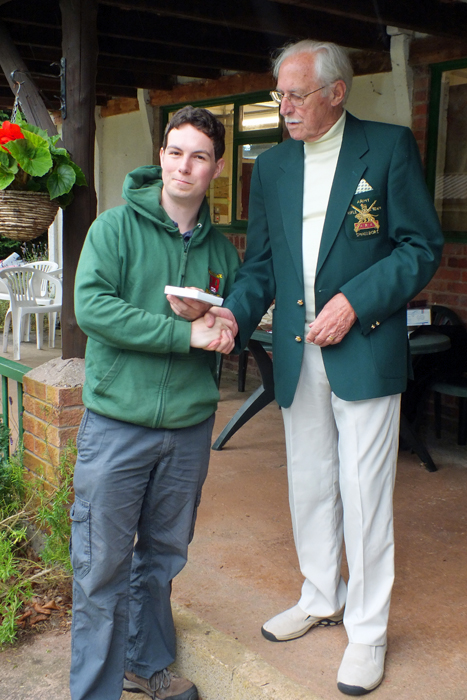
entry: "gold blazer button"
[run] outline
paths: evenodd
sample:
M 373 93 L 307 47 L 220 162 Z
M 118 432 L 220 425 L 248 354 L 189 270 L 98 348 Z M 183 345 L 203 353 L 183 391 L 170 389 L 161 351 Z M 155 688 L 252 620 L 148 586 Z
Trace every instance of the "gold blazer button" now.
M 376 327 L 375 323 L 374 325 L 373 323 L 371 326 L 371 329 L 375 329 Z
M 297 302 L 298 305 L 302 306 L 304 303 L 305 302 L 301 299 L 300 298 Z
M 300 343 L 301 341 L 302 343 L 302 338 L 300 336 L 296 336 L 295 339 L 295 341 Z

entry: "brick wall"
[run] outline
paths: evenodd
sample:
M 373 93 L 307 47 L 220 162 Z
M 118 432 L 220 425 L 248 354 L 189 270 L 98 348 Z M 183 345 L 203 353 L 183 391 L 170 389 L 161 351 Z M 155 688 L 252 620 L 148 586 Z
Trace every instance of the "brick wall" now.
M 445 243 L 441 264 L 435 276 L 418 298 L 427 299 L 430 304 L 437 304 L 446 306 L 454 310 L 467 326 L 467 244 Z
M 66 449 L 69 440 L 75 441 L 84 408 L 81 397 L 84 378 L 84 360 L 74 358 L 70 360 L 55 359 L 32 370 L 24 376 L 24 412 L 23 416 L 24 436 L 24 464 L 31 475 L 38 475 L 51 483 L 56 482 L 56 470 Z
M 234 245 L 239 253 L 241 259 L 243 260 L 246 247 L 246 233 L 235 233 L 231 234 L 227 234 L 226 236 L 230 242 Z
M 426 66 L 415 66 L 413 69 L 413 91 L 412 130 L 417 141 L 423 162 L 425 163 L 427 146 L 428 112 L 430 93 L 430 69 Z
M 446 306 L 454 310 L 467 326 L 467 244 L 446 242 L 444 249 L 441 264 L 435 276 L 418 298 L 425 299 L 431 304 L 437 304 Z M 430 71 L 428 66 L 414 66 L 413 132 L 417 141 L 423 162 L 426 158 L 428 125 L 428 114 L 430 94 Z

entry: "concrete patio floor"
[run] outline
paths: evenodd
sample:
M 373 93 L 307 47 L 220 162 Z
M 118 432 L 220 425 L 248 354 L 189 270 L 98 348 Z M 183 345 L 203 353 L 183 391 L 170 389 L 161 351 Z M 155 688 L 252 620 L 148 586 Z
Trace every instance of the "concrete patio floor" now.
M 212 452 L 210 471 L 204 490 L 188 565 L 174 582 L 173 595 L 177 628 L 180 633 L 180 670 L 197 682 L 202 700 L 253 700 L 257 698 L 280 700 L 332 700 L 345 697 L 336 688 L 336 673 L 347 642 L 343 626 L 313 630 L 299 640 L 278 644 L 267 642 L 260 633 L 261 624 L 270 617 L 297 602 L 302 581 L 293 542 L 287 497 L 285 449 L 281 413 L 276 404 L 270 404 L 241 429 L 220 452 Z M 388 655 L 384 683 L 370 696 L 376 700 L 465 700 L 467 696 L 467 522 L 467 448 L 457 448 L 453 435 L 437 442 L 429 428 L 427 442 L 440 471 L 429 474 L 414 454 L 400 452 L 395 498 L 396 576 L 390 618 Z M 28 645 L 3 651 L 0 655 L 0 700 L 67 700 L 68 694 L 69 634 L 48 633 L 34 637 Z M 214 438 L 254 388 L 258 380 L 248 378 L 246 394 L 237 393 L 235 374 L 224 371 Z M 136 696 L 124 693 L 122 697 L 128 700 Z
M 313 630 L 299 640 L 285 643 L 269 643 L 262 636 L 259 629 L 265 620 L 297 602 L 302 582 L 293 542 L 287 495 L 284 439 L 280 410 L 272 403 L 239 431 L 220 453 L 213 454 L 188 565 L 174 583 L 174 599 L 223 632 L 235 638 L 285 675 L 310 690 L 321 700 L 343 697 L 336 687 L 336 673 L 348 639 L 343 627 Z M 441 443 L 428 437 L 428 443 L 439 472 L 428 473 L 415 455 L 400 451 L 395 497 L 396 575 L 390 619 L 387 670 L 383 685 L 371 696 L 381 700 L 465 700 L 467 696 L 467 538 L 467 450 L 456 446 L 452 436 Z M 216 425 L 216 435 L 244 399 L 231 383 L 225 385 Z
M 55 348 L 48 348 L 48 337 L 46 332 L 42 350 L 37 350 L 35 332 L 31 330 L 30 341 L 26 342 L 21 342 L 20 347 L 21 358 L 17 361 L 24 365 L 34 368 L 49 361 L 50 360 L 61 356 L 62 352 L 61 347 L 61 331 L 57 328 L 55 342 Z M 0 357 L 13 361 L 13 346 L 11 333 L 10 331 L 8 343 L 6 352 L 0 351 Z

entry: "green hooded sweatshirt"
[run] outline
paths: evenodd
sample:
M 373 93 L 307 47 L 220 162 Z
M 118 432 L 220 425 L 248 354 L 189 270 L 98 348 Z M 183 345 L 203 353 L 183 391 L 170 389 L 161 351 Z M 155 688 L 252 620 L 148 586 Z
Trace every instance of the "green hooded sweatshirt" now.
M 76 275 L 75 294 L 75 311 L 79 326 L 88 337 L 86 352 L 86 377 L 83 393 L 83 404 L 92 411 L 111 418 L 154 428 L 179 428 L 194 425 L 208 418 L 216 409 L 219 396 L 216 383 L 216 353 L 190 348 L 191 324 L 173 313 L 164 293 L 164 285 L 195 286 L 225 297 L 228 293 L 239 265 L 238 255 L 233 245 L 211 225 L 208 203 L 205 199 L 200 209 L 198 223 L 189 242 L 184 241 L 179 230 L 160 204 L 162 185 L 160 166 L 144 166 L 126 176 L 122 195 L 128 204 L 103 212 L 91 226 L 82 251 Z

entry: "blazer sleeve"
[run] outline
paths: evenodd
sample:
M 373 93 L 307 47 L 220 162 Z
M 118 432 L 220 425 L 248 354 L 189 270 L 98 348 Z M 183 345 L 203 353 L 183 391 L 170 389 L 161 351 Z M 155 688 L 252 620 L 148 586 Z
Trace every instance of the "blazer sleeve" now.
M 387 190 L 388 234 L 394 249 L 390 255 L 379 260 L 341 286 L 340 290 L 351 304 L 358 318 L 362 332 L 365 336 L 375 327 L 403 307 L 427 285 L 439 266 L 443 244 L 443 236 L 436 211 L 425 183 L 418 148 L 410 129 L 402 129 L 394 148 L 388 172 Z
M 237 337 L 236 350 L 244 348 L 260 320 L 269 307 L 275 296 L 275 288 L 274 273 L 267 215 L 259 165 L 256 160 L 252 175 L 250 190 L 249 210 L 250 214 L 248 226 L 248 243 L 244 261 L 237 274 L 233 290 L 223 304 L 233 312 L 239 327 L 239 333 Z

